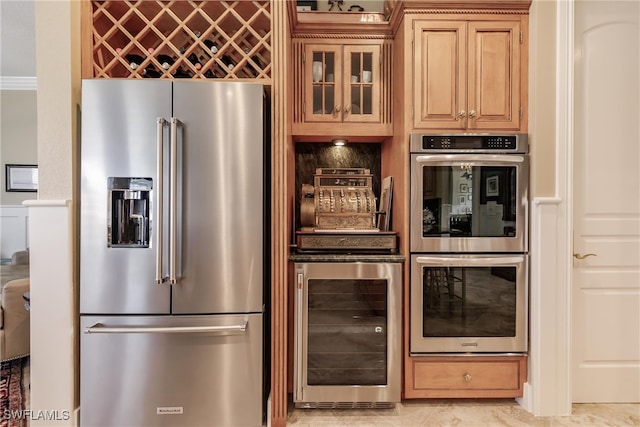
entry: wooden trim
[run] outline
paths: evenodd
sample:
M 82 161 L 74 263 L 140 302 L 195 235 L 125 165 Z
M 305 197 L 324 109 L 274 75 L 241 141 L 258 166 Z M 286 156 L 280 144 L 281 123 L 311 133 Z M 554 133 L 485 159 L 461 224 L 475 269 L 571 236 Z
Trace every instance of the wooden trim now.
M 520 75 L 521 79 L 520 84 L 520 105 L 521 111 L 520 124 L 519 128 L 520 132 L 527 133 L 528 131 L 529 103 L 529 36 L 529 16 L 522 16 L 520 22 L 520 28 L 522 35 L 522 39 L 520 51 L 520 56 L 521 60 L 520 65 Z
M 405 9 L 405 14 L 416 14 L 431 15 L 452 14 L 477 15 L 479 14 L 502 15 L 527 15 L 529 14 L 528 10 L 512 9 L 465 9 L 444 8 L 440 9 Z
M 93 23 L 92 8 L 90 0 L 82 0 L 81 5 L 81 40 L 83 41 L 81 44 L 81 77 L 84 79 L 93 78 L 93 57 L 92 53 L 93 49 Z
M 485 12 L 488 10 L 519 11 L 525 11 L 528 13 L 532 0 L 405 0 L 401 2 L 404 9 L 422 9 L 431 11 L 440 10 L 463 10 L 467 13 L 474 13 L 478 11 Z
M 288 309 L 287 287 L 288 281 L 288 230 L 287 177 L 288 162 L 287 149 L 287 115 L 289 100 L 289 69 L 287 61 L 290 51 L 290 38 L 288 32 L 286 2 L 272 1 L 272 92 L 271 96 L 272 114 L 272 151 L 271 156 L 272 178 L 271 201 L 272 199 L 271 284 L 271 397 L 270 425 L 275 427 L 286 426 L 288 398 L 287 387 L 287 371 L 288 359 L 287 355 Z
M 336 41 L 336 43 L 340 43 L 346 40 L 379 40 L 392 39 L 392 34 L 376 34 L 364 32 L 356 34 L 332 33 L 322 33 L 322 30 L 318 29 L 316 33 L 296 33 L 295 36 L 298 39 L 331 39 Z

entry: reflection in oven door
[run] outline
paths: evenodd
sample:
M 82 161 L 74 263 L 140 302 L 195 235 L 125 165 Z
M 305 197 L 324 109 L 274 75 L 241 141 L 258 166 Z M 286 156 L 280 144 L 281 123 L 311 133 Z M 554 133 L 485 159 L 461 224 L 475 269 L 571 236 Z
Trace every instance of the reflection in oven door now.
M 523 154 L 514 155 L 470 154 L 426 155 L 413 153 L 411 157 L 411 252 L 526 252 L 526 242 L 528 195 L 528 157 Z
M 527 350 L 527 258 L 524 254 L 504 255 L 470 255 L 430 256 L 413 254 L 411 260 L 411 353 L 463 352 L 522 352 Z

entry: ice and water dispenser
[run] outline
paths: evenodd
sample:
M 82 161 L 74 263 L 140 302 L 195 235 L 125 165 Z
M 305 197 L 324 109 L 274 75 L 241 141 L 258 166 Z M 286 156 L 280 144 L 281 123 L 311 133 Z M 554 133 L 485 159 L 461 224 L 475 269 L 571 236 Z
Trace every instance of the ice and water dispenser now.
M 152 178 L 108 177 L 108 184 L 109 202 L 108 243 L 109 247 L 149 247 L 150 239 L 150 198 L 152 187 Z

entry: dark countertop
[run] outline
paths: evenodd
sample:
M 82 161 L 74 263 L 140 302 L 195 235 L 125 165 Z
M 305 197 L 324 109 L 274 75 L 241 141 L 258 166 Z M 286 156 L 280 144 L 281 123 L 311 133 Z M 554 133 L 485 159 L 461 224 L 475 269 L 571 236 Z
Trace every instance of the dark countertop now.
M 360 262 L 383 263 L 403 263 L 406 259 L 405 255 L 395 254 L 374 254 L 357 254 L 335 253 L 292 253 L 288 256 L 290 261 L 299 262 Z

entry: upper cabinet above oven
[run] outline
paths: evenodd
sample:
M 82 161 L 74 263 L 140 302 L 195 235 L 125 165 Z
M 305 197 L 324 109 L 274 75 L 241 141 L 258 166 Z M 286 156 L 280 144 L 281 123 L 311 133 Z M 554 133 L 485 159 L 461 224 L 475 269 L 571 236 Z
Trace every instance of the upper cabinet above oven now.
M 527 15 L 502 15 L 480 14 L 459 15 L 451 14 L 436 14 L 432 15 L 417 15 L 413 21 L 413 115 L 413 125 L 414 129 L 478 131 L 526 131 L 527 121 Z

